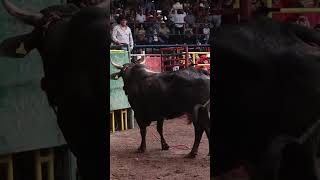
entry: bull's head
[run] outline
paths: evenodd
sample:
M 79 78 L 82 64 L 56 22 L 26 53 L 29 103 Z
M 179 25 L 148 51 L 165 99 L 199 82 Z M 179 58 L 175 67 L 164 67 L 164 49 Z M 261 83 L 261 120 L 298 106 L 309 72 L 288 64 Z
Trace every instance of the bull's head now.
M 2 0 L 2 4 L 9 14 L 26 24 L 34 27 L 33 32 L 13 37 L 6 39 L 0 44 L 0 57 L 5 57 L 22 58 L 26 56 L 30 51 L 34 49 L 38 49 L 42 57 L 46 54 L 50 54 L 48 51 L 48 47 L 44 47 L 48 44 L 48 42 L 62 37 L 59 37 L 61 32 L 55 33 L 56 37 L 50 36 L 51 40 L 48 40 L 47 35 L 49 35 L 53 28 L 55 32 L 62 28 L 56 27 L 61 25 L 61 23 L 55 23 L 66 21 L 75 13 L 79 11 L 78 7 L 74 5 L 65 6 L 61 5 L 51 6 L 40 11 L 40 13 L 29 12 L 21 9 L 17 7 L 8 0 Z M 103 2 L 95 6 L 102 7 L 107 7 L 109 0 L 103 0 Z M 50 46 L 49 48 L 52 49 L 59 47 L 60 44 L 55 45 L 55 47 Z M 60 42 L 53 42 L 55 43 L 61 43 Z M 49 44 L 53 45 L 51 42 Z
M 111 64 L 117 69 L 121 71 L 119 72 L 118 72 L 111 74 L 110 78 L 114 80 L 118 80 L 121 77 L 128 76 L 130 73 L 132 68 L 136 66 L 136 65 L 143 64 L 145 63 L 145 59 L 143 58 L 140 59 L 134 62 L 130 63 L 129 63 L 122 65 L 117 64 L 112 61 L 111 60 Z

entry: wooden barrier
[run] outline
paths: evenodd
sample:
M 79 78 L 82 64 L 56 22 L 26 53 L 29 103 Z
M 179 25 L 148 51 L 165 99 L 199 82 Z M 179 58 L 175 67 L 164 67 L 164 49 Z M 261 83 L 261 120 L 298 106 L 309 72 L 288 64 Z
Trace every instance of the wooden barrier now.
M 13 166 L 12 155 L 7 155 L 5 156 L 1 156 L 0 159 L 0 164 L 4 164 L 6 167 L 7 180 L 14 180 L 13 171 Z
M 115 131 L 115 118 L 114 111 L 112 111 L 111 114 L 112 130 L 112 133 L 116 132 Z
M 54 180 L 54 153 L 53 149 L 50 149 L 45 152 L 47 153 L 46 155 L 42 155 L 41 152 L 41 150 L 36 150 L 34 155 L 35 161 L 35 174 L 36 180 L 43 180 L 42 173 L 42 164 L 47 163 L 48 167 L 48 172 L 47 170 L 48 176 L 48 180 Z
M 115 114 L 116 112 L 120 112 L 120 117 L 121 131 L 127 130 L 128 128 L 128 109 L 120 109 L 122 110 L 118 110 L 110 112 L 111 114 L 111 125 L 112 123 L 111 132 L 113 133 L 117 130 L 115 126 L 116 121 Z

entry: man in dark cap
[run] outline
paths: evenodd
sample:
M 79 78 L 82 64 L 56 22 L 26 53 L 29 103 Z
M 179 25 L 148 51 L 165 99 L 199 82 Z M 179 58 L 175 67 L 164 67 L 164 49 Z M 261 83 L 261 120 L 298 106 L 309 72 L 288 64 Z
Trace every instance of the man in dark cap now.
M 132 51 L 134 43 L 133 42 L 133 38 L 131 29 L 127 25 L 127 21 L 125 17 L 124 16 L 120 16 L 118 19 L 118 25 L 115 26 L 112 31 L 112 40 L 115 45 L 128 45 L 129 49 L 127 49 L 127 47 L 121 49 Z

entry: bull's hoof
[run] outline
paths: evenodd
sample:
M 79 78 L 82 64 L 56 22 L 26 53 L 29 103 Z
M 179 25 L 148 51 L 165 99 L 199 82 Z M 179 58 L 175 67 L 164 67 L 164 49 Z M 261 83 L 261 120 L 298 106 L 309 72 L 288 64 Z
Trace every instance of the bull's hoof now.
M 168 144 L 162 144 L 162 150 L 169 150 L 169 148 L 170 148 Z
M 189 154 L 184 157 L 187 158 L 191 158 L 189 159 L 194 158 L 196 157 L 196 153 L 190 152 Z
M 136 152 L 139 153 L 144 153 L 145 152 L 145 148 L 138 148 Z

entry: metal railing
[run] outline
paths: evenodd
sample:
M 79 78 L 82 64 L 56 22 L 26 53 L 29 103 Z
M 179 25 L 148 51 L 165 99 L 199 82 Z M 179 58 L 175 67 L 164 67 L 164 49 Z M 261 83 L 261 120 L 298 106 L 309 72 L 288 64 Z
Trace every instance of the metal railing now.
M 287 13 L 318 13 L 320 12 L 320 8 L 316 7 L 312 8 L 275 8 L 271 7 L 273 6 L 272 0 L 267 0 L 267 7 L 270 11 L 268 15 L 270 17 L 272 17 L 272 14 Z
M 210 44 L 200 44 L 202 45 L 194 44 L 167 44 L 165 45 L 135 45 L 133 51 L 133 53 L 139 53 L 143 51 L 147 54 L 160 54 L 160 49 L 162 48 L 166 48 L 183 47 L 188 47 L 189 49 L 193 49 L 196 51 L 200 51 L 209 52 L 211 47 Z

